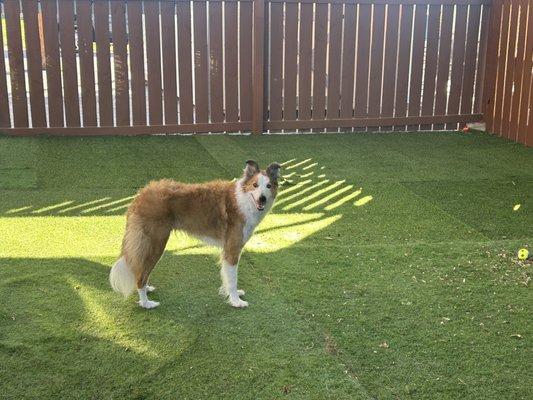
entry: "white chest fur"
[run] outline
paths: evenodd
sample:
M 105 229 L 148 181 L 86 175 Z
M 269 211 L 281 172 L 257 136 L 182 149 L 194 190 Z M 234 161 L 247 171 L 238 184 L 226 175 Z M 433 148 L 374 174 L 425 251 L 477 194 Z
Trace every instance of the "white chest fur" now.
M 254 231 L 257 226 L 268 212 L 269 205 L 264 210 L 260 211 L 257 208 L 250 194 L 242 191 L 241 181 L 237 181 L 235 187 L 235 193 L 239 209 L 245 219 L 245 223 L 243 227 L 243 245 L 249 240 Z

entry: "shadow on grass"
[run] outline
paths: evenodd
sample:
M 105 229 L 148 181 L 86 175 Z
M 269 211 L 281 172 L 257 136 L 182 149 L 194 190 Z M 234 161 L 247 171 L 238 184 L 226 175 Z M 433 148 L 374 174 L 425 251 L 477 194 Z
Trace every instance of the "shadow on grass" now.
M 283 163 L 284 173 L 278 200 L 274 206 L 274 211 L 278 213 L 301 211 L 321 210 L 327 212 L 333 211 L 339 207 L 359 197 L 359 201 L 367 202 L 372 200 L 372 196 L 364 196 L 361 189 L 343 180 L 329 180 L 323 166 L 309 158 L 301 161 L 294 159 Z M 22 201 L 20 193 L 0 204 L 0 214 L 6 217 L 65 216 L 101 216 L 120 215 L 124 214 L 135 195 L 135 190 L 116 190 L 112 191 L 92 190 L 78 190 L 70 193 L 44 192 L 28 192 Z
M 152 297 L 161 301 L 161 306 L 152 312 L 140 309 L 132 298 L 124 299 L 111 291 L 107 279 L 109 266 L 96 262 L 77 258 L 30 259 L 26 258 L 1 259 L 0 288 L 5 306 L 0 313 L 0 369 L 3 377 L 0 386 L 6 398 L 26 397 L 93 398 L 210 398 L 222 396 L 238 396 L 247 393 L 252 397 L 264 397 L 283 392 L 283 388 L 289 384 L 301 387 L 302 393 L 329 393 L 320 382 L 321 377 L 341 373 L 334 361 L 329 359 L 321 347 L 302 349 L 303 345 L 315 339 L 315 333 L 280 299 L 275 297 L 256 279 L 244 279 L 250 290 L 248 297 L 255 306 L 246 310 L 235 310 L 224 303 L 217 293 L 219 281 L 215 257 L 182 255 L 178 257 L 166 253 L 155 272 L 154 281 L 158 288 Z M 339 381 L 332 393 L 344 393 L 354 389 L 353 382 Z M 240 383 L 227 386 L 228 381 Z

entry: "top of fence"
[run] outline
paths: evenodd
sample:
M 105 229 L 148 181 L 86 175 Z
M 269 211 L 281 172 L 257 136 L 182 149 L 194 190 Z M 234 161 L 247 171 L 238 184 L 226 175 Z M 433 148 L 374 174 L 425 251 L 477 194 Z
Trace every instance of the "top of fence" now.
M 397 5 L 395 4 L 404 5 L 491 5 L 493 0 L 267 0 L 267 2 L 274 3 L 304 3 L 341 4 L 358 4 L 381 5 Z M 243 1 L 254 1 L 252 0 L 240 0 Z M 189 1 L 187 0 L 177 0 L 180 1 Z

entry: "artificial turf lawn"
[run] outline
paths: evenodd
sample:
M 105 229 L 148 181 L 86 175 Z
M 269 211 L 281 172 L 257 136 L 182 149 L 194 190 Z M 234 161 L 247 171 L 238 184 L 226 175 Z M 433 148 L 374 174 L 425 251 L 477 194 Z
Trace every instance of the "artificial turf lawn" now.
M 477 134 L 441 133 L 329 134 L 325 135 L 244 137 L 226 136 L 115 138 L 0 138 L 0 393 L 3 398 L 269 399 L 278 398 L 311 399 L 427 398 L 432 399 L 524 399 L 532 397 L 532 295 L 528 284 L 532 264 L 515 259 L 518 248 L 533 245 L 533 150 L 504 140 Z M 246 290 L 250 308 L 235 311 L 219 298 L 216 251 L 180 234 L 173 237 L 151 280 L 158 290 L 151 296 L 162 305 L 151 312 L 139 309 L 133 297 L 125 300 L 111 291 L 107 281 L 108 270 L 118 254 L 125 221 L 123 213 L 135 190 L 151 179 L 166 177 L 189 182 L 238 176 L 245 160 L 252 157 L 262 163 L 282 161 L 287 179 L 276 206 L 257 231 L 242 258 L 239 285 Z

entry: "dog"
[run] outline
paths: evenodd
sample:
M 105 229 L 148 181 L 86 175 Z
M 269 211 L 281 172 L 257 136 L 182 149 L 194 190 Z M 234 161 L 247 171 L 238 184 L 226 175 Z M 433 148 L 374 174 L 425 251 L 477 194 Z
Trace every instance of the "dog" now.
M 157 307 L 160 303 L 148 299 L 147 293 L 153 291 L 154 287 L 148 284 L 150 274 L 162 255 L 172 230 L 183 231 L 207 243 L 221 248 L 221 266 L 220 271 L 222 282 L 219 292 L 225 297 L 231 306 L 239 308 L 247 307 L 249 303 L 239 298 L 246 293 L 237 288 L 237 273 L 240 256 L 243 248 L 252 235 L 257 226 L 272 207 L 278 191 L 278 180 L 281 166 L 277 163 L 272 163 L 262 171 L 256 161 L 247 160 L 242 177 L 235 181 L 215 181 L 199 184 L 186 184 L 167 179 L 151 182 L 138 192 L 128 209 L 126 228 L 122 244 L 121 256 L 111 269 L 109 278 L 112 288 L 127 297 L 137 289 L 139 297 L 139 304 L 142 308 L 151 309 Z

